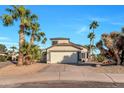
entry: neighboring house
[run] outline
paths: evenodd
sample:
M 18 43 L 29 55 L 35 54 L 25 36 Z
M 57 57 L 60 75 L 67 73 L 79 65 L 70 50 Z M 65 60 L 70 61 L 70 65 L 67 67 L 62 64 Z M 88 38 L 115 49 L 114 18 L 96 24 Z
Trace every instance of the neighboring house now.
M 16 61 L 18 56 L 19 55 L 15 52 L 14 51 L 11 55 L 12 59 L 12 61 Z
M 7 56 L 7 53 L 0 53 L 1 56 Z
M 52 46 L 47 48 L 46 50 L 47 54 L 47 58 L 45 59 L 47 59 L 47 63 L 75 63 L 73 64 L 77 63 L 75 64 L 89 60 L 88 59 L 88 50 L 80 45 L 72 43 L 69 38 L 51 38 L 52 44 Z

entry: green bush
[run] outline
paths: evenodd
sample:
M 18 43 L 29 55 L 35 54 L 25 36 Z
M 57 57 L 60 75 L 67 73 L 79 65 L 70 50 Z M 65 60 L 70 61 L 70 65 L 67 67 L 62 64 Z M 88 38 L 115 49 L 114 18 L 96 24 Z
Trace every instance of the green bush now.
M 7 59 L 8 61 L 12 61 L 12 57 L 10 56 L 8 56 Z
M 0 55 L 0 62 L 6 62 L 7 60 L 7 56 Z
M 99 54 L 97 56 L 97 60 L 98 62 L 102 62 L 106 59 L 105 58 L 103 55 Z

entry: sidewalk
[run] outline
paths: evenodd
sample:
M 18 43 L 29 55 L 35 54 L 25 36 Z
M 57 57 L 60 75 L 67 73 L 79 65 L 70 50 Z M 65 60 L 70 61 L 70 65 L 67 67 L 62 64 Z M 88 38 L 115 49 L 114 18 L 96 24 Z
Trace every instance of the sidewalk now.
M 84 73 L 84 72 L 82 73 L 74 71 L 70 72 L 66 72 L 67 71 L 63 72 L 44 72 L 31 75 L 23 76 L 17 76 L 1 77 L 0 75 L 0 85 L 9 85 L 21 83 L 32 82 L 44 81 L 59 80 L 66 80 L 81 81 L 89 81 L 104 82 L 119 83 L 124 83 L 124 74 L 117 74 L 101 73 Z

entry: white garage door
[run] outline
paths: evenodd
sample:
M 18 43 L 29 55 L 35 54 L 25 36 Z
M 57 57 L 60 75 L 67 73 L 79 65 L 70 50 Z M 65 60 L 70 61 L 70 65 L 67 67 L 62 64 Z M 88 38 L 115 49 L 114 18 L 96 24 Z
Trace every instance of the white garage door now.
M 77 52 L 51 52 L 50 56 L 51 54 L 50 60 L 51 58 L 51 63 L 77 63 L 77 58 L 78 60 L 77 56 L 78 58 Z

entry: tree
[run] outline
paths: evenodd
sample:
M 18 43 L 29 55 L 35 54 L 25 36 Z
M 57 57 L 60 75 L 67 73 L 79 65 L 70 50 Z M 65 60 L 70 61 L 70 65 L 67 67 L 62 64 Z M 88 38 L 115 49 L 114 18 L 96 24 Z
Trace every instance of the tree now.
M 120 65 L 120 60 L 121 62 L 120 55 L 120 51 L 121 53 L 124 49 L 124 39 L 123 41 L 124 37 L 123 34 L 118 32 L 112 32 L 109 34 L 105 34 L 107 33 L 102 34 L 101 38 L 102 40 L 96 44 L 97 47 L 100 51 L 102 55 L 103 53 L 106 57 L 110 58 L 115 61 L 117 65 Z M 107 49 L 104 48 L 105 46 L 106 48 Z
M 40 26 L 41 25 L 36 22 L 32 24 L 32 31 L 30 41 L 30 46 L 34 44 L 34 41 L 40 42 L 41 40 L 42 43 L 46 43 L 44 41 L 45 37 L 45 33 L 43 32 L 38 31 L 41 29 L 39 28 Z
M 95 37 L 95 34 L 92 32 L 91 31 L 88 35 L 89 40 L 90 38 L 90 43 L 89 52 L 90 56 L 92 54 L 93 56 L 93 51 L 92 44 L 93 46 L 92 41 Z M 91 52 L 92 52 L 92 53 L 91 54 Z
M 97 21 L 93 21 L 89 26 L 89 29 L 93 31 L 88 34 L 88 38 L 90 39 L 90 43 L 89 54 L 89 60 L 91 57 L 92 54 L 93 56 L 93 52 L 95 47 L 93 46 L 95 46 L 94 43 L 95 35 L 94 31 L 99 25 Z
M 6 53 L 7 49 L 5 45 L 1 44 L 0 45 L 0 53 Z
M 44 32 L 40 32 L 40 24 L 37 22 L 38 18 L 37 16 L 33 14 L 33 16 L 32 14 L 29 18 L 30 20 L 30 24 L 32 24 L 28 27 L 29 26 L 25 27 L 30 31 L 25 33 L 30 36 L 30 40 L 28 44 L 27 43 L 27 48 L 26 57 L 25 55 L 26 61 L 27 63 L 25 64 L 30 64 L 29 60 L 31 59 L 28 57 L 32 57 L 30 56 L 31 54 L 31 52 L 30 52 L 32 48 L 32 46 L 33 46 L 35 41 L 40 42 L 43 44 L 45 43 L 47 39 L 46 40 L 45 33 Z
M 95 34 L 94 30 L 98 28 L 96 27 L 99 27 L 99 25 L 97 21 L 94 21 L 90 24 L 89 29 L 93 31 L 89 33 L 89 36 L 91 36 L 90 41 L 91 39 L 90 44 L 91 42 L 93 46 L 94 44 Z M 93 48 L 92 50 L 92 55 L 93 53 Z
M 22 65 L 23 63 L 23 54 L 21 50 L 22 47 L 25 41 L 25 35 L 24 31 L 26 30 L 26 27 L 30 25 L 28 17 L 31 13 L 30 14 L 30 10 L 27 9 L 23 6 L 15 6 L 15 5 L 11 7 L 13 8 L 7 8 L 6 11 L 10 14 L 6 14 L 2 15 L 2 18 L 1 16 L 3 23 L 4 26 L 8 26 L 13 25 L 14 22 L 19 20 L 20 23 L 19 28 L 20 26 L 19 35 L 19 54 L 18 61 L 18 65 Z
M 32 64 L 30 63 L 36 60 L 40 60 L 41 56 L 41 50 L 39 46 L 35 45 L 31 45 L 30 51 L 28 51 L 29 45 L 30 44 L 26 42 L 23 46 L 22 51 L 24 56 L 25 64 L 27 65 Z
M 120 55 L 121 63 L 122 65 L 124 61 L 124 29 L 122 27 L 122 31 L 120 35 L 119 33 L 119 35 L 115 42 L 115 45 L 119 52 L 120 53 L 122 54 Z
M 99 25 L 97 21 L 93 21 L 90 25 L 89 29 L 92 29 L 93 31 L 94 34 L 94 30 L 98 27 L 99 27 Z

